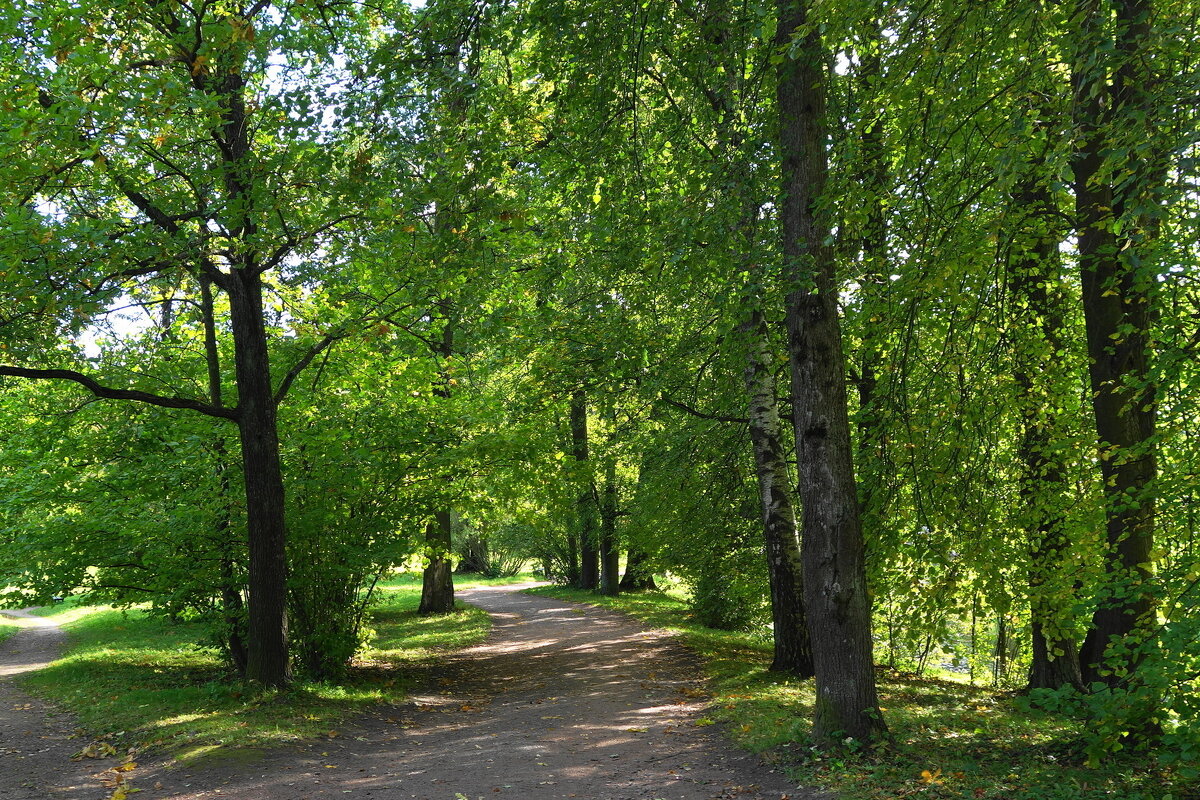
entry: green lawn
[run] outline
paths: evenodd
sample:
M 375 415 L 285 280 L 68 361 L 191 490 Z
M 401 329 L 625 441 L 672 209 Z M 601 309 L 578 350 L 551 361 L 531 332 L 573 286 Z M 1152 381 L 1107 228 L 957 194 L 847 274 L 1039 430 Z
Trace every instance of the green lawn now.
M 417 616 L 421 581 L 403 575 L 378 587 L 380 596 L 368 624 L 377 634 L 371 647 L 356 661 L 348 679 L 340 684 L 298 683 L 285 691 L 254 689 L 230 677 L 214 649 L 196 644 L 203 633 L 192 623 L 174 624 L 136 610 L 123 611 L 65 603 L 43 612 L 61 618 L 71 638 L 67 654 L 53 665 L 24 677 L 25 687 L 77 711 L 83 727 L 96 737 L 108 737 L 119 749 L 130 746 L 162 748 L 185 759 L 212 753 L 336 734 L 336 725 L 348 715 L 374 704 L 399 702 L 419 672 L 418 668 L 443 653 L 481 641 L 491 628 L 487 613 L 467 606 L 454 613 L 433 617 Z
M 674 633 L 705 659 L 712 699 L 708 717 L 721 722 L 739 743 L 787 769 L 798 782 L 835 789 L 843 800 L 891 800 L 895 798 L 1014 800 L 1194 800 L 1200 796 L 1200 785 L 1158 765 L 1146 754 L 1117 757 L 1096 768 L 1087 768 L 1080 741 L 1081 723 L 1046 714 L 1022 711 L 1012 696 L 951 681 L 880 675 L 880 702 L 895 742 L 877 753 L 823 753 L 806 746 L 813 700 L 812 683 L 770 674 L 771 644 L 760 636 L 711 630 L 692 623 L 682 598 L 656 592 L 608 598 L 556 586 L 529 590 L 537 594 L 616 608 Z

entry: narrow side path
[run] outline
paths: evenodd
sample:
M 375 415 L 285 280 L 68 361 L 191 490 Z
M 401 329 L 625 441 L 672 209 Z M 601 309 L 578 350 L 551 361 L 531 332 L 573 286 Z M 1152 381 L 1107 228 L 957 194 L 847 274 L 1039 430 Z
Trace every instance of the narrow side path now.
M 431 687 L 404 706 L 382 709 L 343 727 L 336 738 L 268 752 L 252 763 L 228 764 L 218 757 L 186 769 L 165 764 L 137 770 L 133 778 L 142 798 L 272 800 L 343 797 L 379 800 L 476 800 L 480 798 L 587 798 L 591 800 L 816 800 L 824 795 L 799 788 L 753 756 L 736 749 L 699 717 L 703 700 L 696 658 L 662 633 L 644 630 L 636 621 L 614 612 L 522 594 L 508 586 L 460 592 L 460 598 L 489 610 L 495 626 L 487 642 L 457 653 L 431 680 Z
M 72 762 L 69 758 L 83 747 L 83 741 L 75 737 L 76 727 L 70 715 L 43 701 L 21 692 L 13 683 L 14 676 L 42 668 L 58 657 L 66 636 L 53 621 L 19 610 L 0 610 L 0 615 L 19 620 L 23 628 L 0 644 L 0 796 L 6 800 L 45 800 L 49 798 L 93 798 L 107 796 L 100 782 L 91 776 L 100 768 L 92 763 Z

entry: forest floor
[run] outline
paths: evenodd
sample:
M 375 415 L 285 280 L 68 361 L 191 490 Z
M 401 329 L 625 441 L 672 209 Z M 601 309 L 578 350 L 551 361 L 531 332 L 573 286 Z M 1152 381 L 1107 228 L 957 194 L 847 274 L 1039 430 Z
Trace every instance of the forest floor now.
M 594 800 L 816 800 L 827 795 L 798 787 L 780 772 L 729 743 L 720 726 L 702 715 L 706 697 L 698 659 L 667 635 L 644 627 L 624 614 L 521 593 L 506 585 L 459 592 L 459 598 L 488 610 L 494 621 L 490 638 L 431 667 L 423 685 L 404 705 L 380 707 L 349 721 L 319 740 L 269 749 L 222 751 L 184 764 L 172 759 L 130 761 L 113 752 L 110 758 L 71 760 L 83 747 L 70 716 L 16 690 L 9 676 L 44 666 L 57 654 L 63 635 L 50 623 L 28 617 L 27 627 L 0 644 L 0 783 L 6 800 L 118 800 L 137 791 L 141 798 L 279 800 L 350 796 L 375 800 L 477 800 L 481 798 L 588 798 Z

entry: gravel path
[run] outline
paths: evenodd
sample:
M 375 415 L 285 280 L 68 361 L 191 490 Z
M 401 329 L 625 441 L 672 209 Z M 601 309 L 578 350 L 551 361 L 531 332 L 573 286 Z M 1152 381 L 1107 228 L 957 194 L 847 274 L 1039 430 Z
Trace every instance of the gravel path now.
M 70 714 L 18 690 L 13 683 L 14 676 L 44 667 L 58 657 L 66 636 L 53 621 L 18 610 L 1 610 L 0 615 L 18 619 L 24 627 L 0 645 L 0 797 L 4 800 L 45 800 L 49 798 L 97 797 L 103 786 L 92 775 L 97 769 L 93 763 L 71 762 L 70 757 L 84 745 L 76 736 L 76 727 Z
M 345 797 L 378 800 L 477 800 L 481 798 L 588 798 L 594 800 L 817 800 L 825 795 L 801 789 L 763 763 L 729 744 L 716 726 L 696 725 L 704 701 L 696 658 L 662 633 L 646 630 L 625 615 L 520 593 L 508 586 L 459 592 L 459 597 L 492 613 L 493 633 L 485 643 L 457 653 L 431 679 L 429 689 L 402 706 L 383 708 L 341 727 L 336 738 L 268 751 L 253 760 L 210 758 L 188 769 L 169 762 L 140 765 L 130 777 L 141 798 L 271 800 Z M 28 795 L 86 800 L 107 796 L 71 788 L 59 794 Z

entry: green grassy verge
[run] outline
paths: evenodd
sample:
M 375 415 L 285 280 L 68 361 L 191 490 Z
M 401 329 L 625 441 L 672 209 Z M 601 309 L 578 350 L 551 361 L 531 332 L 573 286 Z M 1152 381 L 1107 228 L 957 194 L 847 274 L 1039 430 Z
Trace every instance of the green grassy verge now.
M 2 642 L 15 633 L 20 630 L 20 626 L 7 623 L 0 623 L 0 642 Z M 0 619 L 4 619 L 1 616 Z
M 204 634 L 196 625 L 155 618 L 137 609 L 127 611 L 64 604 L 45 611 L 45 615 L 59 617 L 72 638 L 66 655 L 51 665 L 22 679 L 27 688 L 77 711 L 82 726 L 92 735 L 106 738 L 120 747 L 161 748 L 186 760 L 211 754 L 323 736 L 337 736 L 336 725 L 349 714 L 375 704 L 401 701 L 422 666 L 446 652 L 481 641 L 491 628 L 487 613 L 465 605 L 453 614 L 425 617 L 417 616 L 421 581 L 403 575 L 378 587 L 379 598 L 367 623 L 377 633 L 371 646 L 356 661 L 347 679 L 337 684 L 299 682 L 285 691 L 262 691 L 231 678 L 214 649 L 196 644 Z
M 654 592 L 608 598 L 557 586 L 530 590 L 531 593 L 614 608 L 673 632 L 705 659 L 712 695 L 709 717 L 722 722 L 739 743 L 787 769 L 798 782 L 834 789 L 842 800 L 891 800 L 895 798 L 1026 800 L 1192 800 L 1200 796 L 1200 787 L 1189 785 L 1178 774 L 1158 767 L 1152 757 L 1133 755 L 1116 758 L 1096 768 L 1087 768 L 1080 744 L 1080 724 L 1057 716 L 1019 710 L 1009 695 L 954 682 L 880 675 L 880 702 L 895 743 L 876 753 L 822 753 L 807 746 L 813 700 L 812 683 L 770 674 L 771 644 L 754 635 L 713 630 L 692 624 L 682 598 Z

